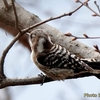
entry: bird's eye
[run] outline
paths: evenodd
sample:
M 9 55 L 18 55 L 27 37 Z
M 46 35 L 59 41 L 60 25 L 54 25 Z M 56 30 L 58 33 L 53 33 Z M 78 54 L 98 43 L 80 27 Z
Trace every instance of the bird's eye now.
M 32 34 L 31 33 L 30 38 L 32 38 Z
M 30 38 L 32 39 L 35 35 L 34 34 L 30 34 Z

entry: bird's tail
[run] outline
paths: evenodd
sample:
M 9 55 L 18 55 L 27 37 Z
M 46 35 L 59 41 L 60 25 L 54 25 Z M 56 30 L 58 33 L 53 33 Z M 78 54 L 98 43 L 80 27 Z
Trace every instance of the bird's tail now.
M 84 61 L 85 63 L 95 70 L 100 70 L 100 62 L 92 62 Z M 96 77 L 100 79 L 100 74 L 95 74 Z

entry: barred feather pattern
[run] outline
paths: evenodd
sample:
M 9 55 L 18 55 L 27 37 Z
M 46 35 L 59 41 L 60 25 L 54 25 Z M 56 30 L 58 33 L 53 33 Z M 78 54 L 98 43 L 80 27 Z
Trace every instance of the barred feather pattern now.
M 44 53 L 43 51 L 43 55 L 39 56 L 37 60 L 38 60 L 39 63 L 49 68 L 49 69 L 53 69 L 51 68 L 56 69 L 56 68 L 59 69 L 68 69 L 73 70 L 74 73 L 77 73 L 81 71 L 88 70 L 92 70 L 92 68 L 90 67 L 85 63 L 73 54 L 72 56 L 68 50 L 67 50 L 62 46 L 54 44 L 53 46 L 48 53 Z

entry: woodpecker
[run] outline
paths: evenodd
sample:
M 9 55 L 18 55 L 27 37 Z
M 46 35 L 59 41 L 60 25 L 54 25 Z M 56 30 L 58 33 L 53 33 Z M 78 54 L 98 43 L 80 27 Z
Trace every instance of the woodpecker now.
M 35 63 L 37 67 L 49 77 L 54 80 L 62 80 L 66 78 L 82 71 L 93 71 L 94 69 L 90 66 L 88 66 L 90 65 L 88 64 L 93 65 L 93 62 L 92 64 L 87 61 L 84 61 L 80 59 L 80 58 L 75 55 L 70 53 L 65 47 L 58 44 L 56 44 L 51 41 L 51 37 L 47 33 L 45 30 L 41 29 L 37 29 L 33 31 L 29 34 L 29 43 L 32 51 L 31 53 L 31 57 L 32 59 Z

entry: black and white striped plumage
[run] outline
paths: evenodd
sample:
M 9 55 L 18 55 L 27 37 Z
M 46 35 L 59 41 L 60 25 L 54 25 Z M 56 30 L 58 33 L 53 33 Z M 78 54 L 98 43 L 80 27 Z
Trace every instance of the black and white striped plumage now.
M 29 40 L 32 51 L 31 58 L 32 56 L 32 59 L 40 70 L 44 72 L 46 75 L 54 80 L 61 80 L 73 75 L 73 74 L 78 73 L 82 71 L 88 70 L 90 71 L 94 70 L 85 63 L 77 57 L 74 55 L 70 54 L 70 52 L 64 48 L 64 47 L 57 44 L 52 43 L 50 37 L 45 31 L 41 29 L 38 29 L 36 30 L 32 32 L 31 33 L 29 37 Z

